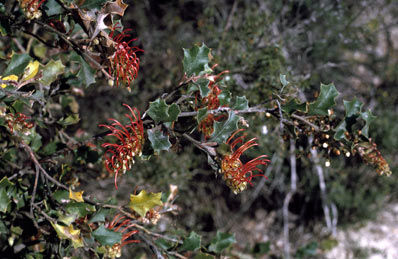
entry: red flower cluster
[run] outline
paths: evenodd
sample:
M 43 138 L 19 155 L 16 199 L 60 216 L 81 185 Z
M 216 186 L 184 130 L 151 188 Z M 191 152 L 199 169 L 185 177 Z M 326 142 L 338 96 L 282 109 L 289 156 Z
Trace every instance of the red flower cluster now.
M 236 194 L 243 191 L 247 188 L 247 183 L 252 185 L 252 178 L 254 177 L 261 176 L 267 178 L 264 174 L 252 174 L 256 171 L 261 172 L 263 171 L 256 166 L 263 165 L 267 165 L 270 161 L 268 160 L 266 155 L 262 155 L 255 158 L 244 164 L 241 162 L 240 157 L 245 151 L 254 146 L 259 145 L 255 142 L 256 138 L 254 138 L 241 145 L 240 147 L 233 151 L 237 144 L 243 143 L 244 137 L 243 135 L 238 137 L 234 139 L 234 137 L 240 132 L 244 129 L 239 129 L 233 133 L 226 143 L 230 146 L 231 152 L 232 154 L 224 156 L 221 163 L 221 168 L 220 172 L 223 176 L 223 178 L 234 193 Z
M 117 243 L 115 244 L 111 247 L 107 249 L 107 256 L 113 258 L 117 257 L 121 257 L 121 253 L 122 247 L 128 244 L 133 243 L 138 243 L 141 241 L 137 240 L 128 240 L 131 236 L 139 232 L 138 230 L 135 230 L 127 231 L 136 225 L 129 219 L 125 219 L 126 217 L 119 214 L 117 214 L 107 227 L 109 229 L 123 234 L 122 236 L 121 243 Z
M 133 47 L 129 46 L 131 42 L 138 39 L 132 39 L 127 42 L 122 40 L 127 37 L 127 33 L 133 30 L 129 29 L 124 30 L 117 35 L 115 35 L 116 30 L 120 29 L 121 25 L 117 24 L 113 28 L 109 35 L 109 37 L 116 43 L 115 47 L 115 51 L 113 55 L 109 58 L 111 65 L 108 72 L 116 77 L 116 85 L 119 85 L 119 77 L 127 87 L 129 89 L 131 83 L 134 81 L 138 74 L 139 67 L 140 61 L 135 52 L 144 51 L 137 47 Z
M 220 102 L 218 97 L 222 92 L 222 90 L 218 87 L 217 82 L 217 81 L 221 76 L 222 75 L 229 72 L 230 71 L 224 71 L 215 76 L 207 76 L 207 78 L 210 81 L 208 87 L 211 91 L 208 96 L 207 96 L 202 99 L 202 103 L 203 107 L 205 107 L 209 110 L 213 110 L 219 108 L 220 106 Z M 198 130 L 203 133 L 206 139 L 210 137 L 214 130 L 213 123 L 220 120 L 225 116 L 222 115 L 217 117 L 212 114 L 208 114 L 206 118 L 205 118 L 200 122 L 198 126 Z M 213 69 L 218 65 L 216 65 L 211 68 Z
M 31 118 L 21 113 L 11 114 L 13 113 L 9 113 L 5 115 L 5 120 L 8 126 L 10 132 L 12 133 L 15 131 L 25 132 L 30 129 L 34 126 L 32 122 L 27 122 L 26 120 Z
M 131 116 L 128 114 L 124 114 L 130 121 L 128 125 L 123 125 L 118 121 L 114 119 L 109 119 L 109 121 L 114 122 L 110 125 L 101 124 L 100 127 L 104 127 L 111 131 L 107 136 L 113 136 L 118 139 L 119 143 L 103 143 L 101 147 L 108 148 L 104 154 L 105 160 L 105 166 L 109 172 L 115 174 L 115 186 L 117 190 L 117 178 L 119 171 L 125 172 L 131 169 L 131 167 L 134 163 L 134 156 L 141 156 L 144 142 L 144 132 L 143 123 L 140 117 L 140 113 L 136 108 L 132 108 L 126 104 L 122 104 L 130 110 Z

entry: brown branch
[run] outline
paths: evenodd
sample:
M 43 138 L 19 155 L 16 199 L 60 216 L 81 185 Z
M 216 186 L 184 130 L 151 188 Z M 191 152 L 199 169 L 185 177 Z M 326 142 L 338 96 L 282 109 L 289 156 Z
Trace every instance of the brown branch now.
M 313 127 L 315 131 L 320 131 L 320 128 L 316 125 L 310 122 L 303 117 L 300 116 L 295 114 L 292 114 L 291 117 L 301 121 L 302 122 L 312 127 L 312 129 Z

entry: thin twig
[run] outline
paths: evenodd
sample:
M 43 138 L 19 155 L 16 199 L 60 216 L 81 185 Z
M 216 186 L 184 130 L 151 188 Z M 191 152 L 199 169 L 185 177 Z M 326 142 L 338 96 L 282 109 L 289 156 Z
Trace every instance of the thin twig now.
M 301 121 L 302 122 L 308 125 L 313 128 L 314 128 L 315 131 L 320 131 L 320 128 L 316 125 L 310 122 L 303 117 L 300 116 L 295 114 L 292 114 L 291 117 Z

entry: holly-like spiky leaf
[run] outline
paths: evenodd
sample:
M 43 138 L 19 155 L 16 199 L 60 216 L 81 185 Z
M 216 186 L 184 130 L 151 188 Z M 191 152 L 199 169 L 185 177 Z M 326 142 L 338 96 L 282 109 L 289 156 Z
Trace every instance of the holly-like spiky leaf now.
M 190 49 L 183 49 L 184 53 L 184 57 L 183 61 L 184 71 L 187 75 L 188 77 L 201 74 L 204 73 L 209 73 L 212 71 L 209 66 L 208 64 L 211 60 L 211 56 L 210 49 L 204 44 L 203 43 L 201 47 L 197 46 L 195 46 Z
M 23 73 L 25 68 L 29 63 L 32 59 L 28 54 L 14 54 L 11 60 L 3 74 L 3 76 L 14 75 L 19 75 Z
M 306 112 L 307 112 L 307 107 L 306 103 L 300 103 L 295 99 L 291 99 L 291 100 L 281 107 L 283 112 L 284 112 L 290 115 L 297 111 Z
M 366 112 L 361 112 L 360 117 L 365 121 L 365 125 L 361 130 L 361 134 L 367 138 L 369 138 L 369 129 L 370 125 L 376 118 L 377 117 L 373 115 L 370 110 Z
M 72 244 L 74 248 L 77 248 L 85 246 L 84 245 L 82 237 L 80 235 L 80 230 L 78 229 L 74 229 L 73 225 L 65 226 L 64 226 L 54 223 L 51 222 L 52 225 L 55 230 L 56 230 L 57 234 L 60 239 L 68 239 L 72 241 Z
M 69 190 L 69 199 L 76 200 L 74 201 L 80 202 L 84 202 L 84 201 L 82 196 L 84 191 L 77 192 L 73 192 L 70 187 Z
M 79 62 L 81 65 L 80 69 L 77 75 L 78 78 L 82 79 L 83 82 L 86 87 L 96 82 L 95 78 L 94 76 L 96 71 L 90 67 L 88 63 L 80 56 L 79 57 Z
M 220 253 L 234 243 L 236 243 L 236 240 L 234 235 L 233 234 L 225 233 L 218 231 L 217 232 L 216 237 L 212 239 L 212 240 L 209 247 L 209 251 Z
M 202 98 L 205 97 L 207 97 L 210 92 L 210 90 L 208 86 L 210 81 L 204 78 L 201 78 L 197 80 L 195 84 L 199 87 L 200 94 Z
M 198 110 L 196 118 L 198 123 L 199 123 L 204 119 L 207 117 L 207 107 L 203 107 L 205 108 L 202 108 Z
M 156 206 L 160 206 L 163 205 L 161 198 L 162 193 L 161 192 L 157 193 L 148 193 L 144 190 L 143 190 L 137 195 L 135 195 L 131 194 L 130 197 L 129 208 L 137 212 L 141 217 L 145 217 L 145 216 L 148 211 Z
M 316 101 L 308 105 L 308 114 L 311 115 L 318 115 L 327 116 L 328 114 L 328 110 L 334 106 L 335 104 L 335 99 L 339 94 L 339 93 L 332 82 L 331 84 L 327 85 L 321 84 L 321 87 L 320 94 Z
M 147 130 L 149 141 L 150 139 L 151 145 L 152 147 L 155 152 L 158 153 L 162 150 L 164 150 L 168 151 L 171 146 L 172 146 L 169 140 L 169 136 L 165 136 L 162 131 L 156 128 L 151 129 Z
M 230 106 L 231 98 L 231 94 L 228 90 L 224 89 L 218 96 L 218 98 L 220 102 L 220 106 Z
M 102 10 L 104 14 L 105 13 L 116 14 L 120 16 L 124 16 L 125 10 L 127 9 L 128 5 L 123 2 L 123 0 L 116 0 L 115 2 L 111 1 L 108 1 L 104 6 Z
M 343 139 L 347 139 L 345 134 L 346 130 L 347 132 L 346 125 L 347 127 L 346 120 L 344 120 L 333 130 L 335 130 L 334 139 L 338 141 L 342 140 Z
M 92 232 L 92 236 L 102 245 L 105 245 L 112 246 L 117 243 L 120 243 L 122 238 L 122 233 L 114 231 L 110 229 L 105 228 L 104 225 L 99 226 L 96 230 Z
M 249 108 L 248 103 L 248 101 L 245 96 L 237 96 L 235 102 L 231 107 L 233 110 L 244 110 Z
M 155 102 L 150 102 L 149 110 L 148 108 L 147 114 L 156 122 L 154 123 L 165 122 L 172 122 L 177 120 L 178 116 L 181 111 L 178 105 L 174 103 L 170 105 L 167 105 L 165 101 L 162 99 L 158 98 Z
M 189 236 L 185 239 L 182 245 L 179 249 L 179 251 L 194 251 L 198 250 L 201 246 L 201 236 L 196 233 L 193 231 L 192 231 Z
M 41 83 L 45 85 L 49 85 L 57 79 L 58 75 L 63 74 L 64 72 L 65 67 L 60 60 L 55 61 L 51 59 L 44 67 L 42 71 L 42 76 L 40 80 Z
M 280 74 L 280 82 L 282 83 L 283 87 L 284 87 L 289 84 L 289 81 L 287 81 L 286 76 L 287 75 Z
M 343 100 L 344 105 L 345 109 L 345 113 L 347 118 L 358 115 L 361 111 L 363 104 L 363 103 L 359 101 L 355 98 L 351 101 L 349 101 Z
M 91 214 L 96 211 L 96 210 L 95 206 L 83 202 L 79 202 L 71 201 L 65 207 L 65 211 L 69 214 L 73 215 L 77 215 L 79 217 L 84 217 L 87 215 Z
M 217 120 L 214 124 L 214 131 L 211 137 L 210 141 L 216 142 L 218 143 L 222 143 L 226 141 L 232 133 L 238 129 L 238 122 L 241 117 L 236 115 L 235 116 L 235 112 L 229 111 L 228 118 L 227 120 L 219 122 Z

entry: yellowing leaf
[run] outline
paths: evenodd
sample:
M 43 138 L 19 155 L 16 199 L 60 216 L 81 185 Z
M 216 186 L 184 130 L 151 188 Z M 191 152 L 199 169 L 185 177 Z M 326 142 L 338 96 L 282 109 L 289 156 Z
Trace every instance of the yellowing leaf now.
M 70 189 L 72 188 L 69 188 L 69 198 L 78 202 L 84 202 L 84 201 L 82 197 L 84 191 L 78 192 L 74 192 Z
M 30 61 L 27 67 L 25 68 L 23 78 L 22 76 L 22 81 L 26 81 L 35 77 L 39 70 L 40 61 Z
M 5 81 L 9 80 L 10 81 L 18 81 L 18 76 L 16 75 L 11 75 L 7 76 L 3 78 L 2 79 L 0 75 L 0 79 L 4 80 Z M 1 84 L 0 86 L 3 88 L 7 87 L 6 86 L 6 84 Z
M 161 198 L 162 193 L 161 192 L 157 193 L 148 193 L 147 194 L 145 190 L 143 190 L 137 195 L 130 195 L 130 199 L 129 208 L 130 208 L 138 213 L 141 217 L 145 217 L 146 213 L 151 209 L 158 205 L 163 205 Z
M 59 238 L 62 239 L 68 239 L 72 241 L 72 244 L 74 248 L 84 247 L 82 246 L 84 246 L 82 237 L 80 235 L 80 230 L 76 229 L 73 228 L 73 225 L 69 225 L 68 227 L 57 224 L 51 223 L 57 233 Z

